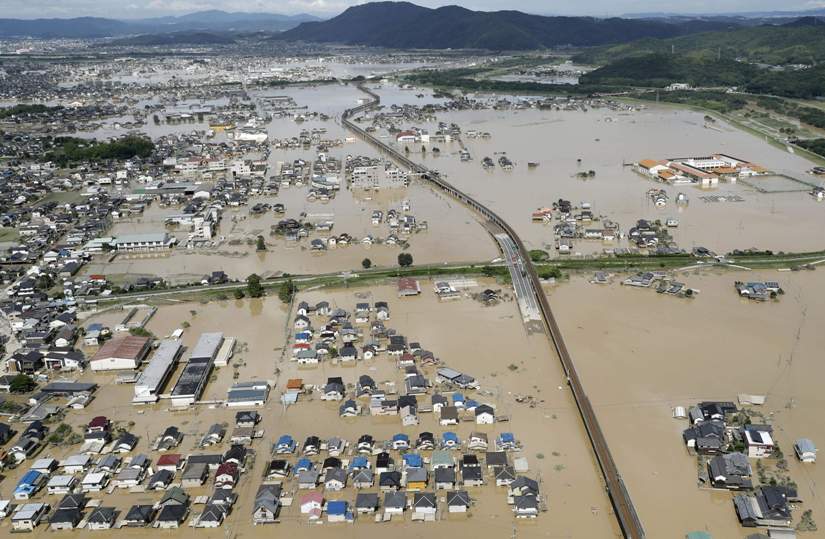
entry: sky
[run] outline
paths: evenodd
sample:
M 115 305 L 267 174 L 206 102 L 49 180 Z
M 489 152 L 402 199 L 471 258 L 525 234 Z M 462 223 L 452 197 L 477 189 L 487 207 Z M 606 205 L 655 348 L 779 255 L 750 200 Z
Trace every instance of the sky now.
M 332 16 L 353 5 L 366 3 L 362 0 L 0 0 L 2 17 L 23 18 L 96 16 L 125 19 L 181 14 L 210 9 L 220 9 L 229 11 L 266 12 L 287 14 L 308 13 L 323 16 Z M 825 0 L 509 0 L 505 2 L 498 0 L 413 0 L 417 4 L 432 7 L 454 4 L 478 10 L 515 9 L 531 13 L 567 15 L 615 16 L 631 13 L 665 12 L 672 13 L 720 13 L 752 11 L 803 10 L 825 7 Z

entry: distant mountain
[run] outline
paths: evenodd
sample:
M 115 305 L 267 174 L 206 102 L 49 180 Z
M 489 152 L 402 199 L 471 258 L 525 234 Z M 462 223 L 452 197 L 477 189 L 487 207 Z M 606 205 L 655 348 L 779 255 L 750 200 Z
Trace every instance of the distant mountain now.
M 152 24 L 161 25 L 163 31 L 209 30 L 260 31 L 281 31 L 290 29 L 304 22 L 320 21 L 319 18 L 307 14 L 293 15 L 285 15 L 269 13 L 235 12 L 227 12 L 219 10 L 209 10 L 178 16 L 161 17 L 136 21 L 141 24 Z
M 715 88 L 735 86 L 750 93 L 806 99 L 825 97 L 825 65 L 798 70 L 793 69 L 778 71 L 762 68 L 754 64 L 723 58 L 719 59 L 712 57 L 653 53 L 640 56 L 621 58 L 580 77 L 579 83 L 583 85 L 607 86 L 662 87 L 672 83 L 687 83 L 694 87 Z
M 131 31 L 132 25 L 126 22 L 103 18 L 86 17 L 67 19 L 34 19 L 30 20 L 18 19 L 0 19 L 0 37 L 26 37 L 49 38 L 95 38 L 126 34 Z
M 798 27 L 825 26 L 825 19 L 820 18 L 811 16 L 803 17 L 784 24 L 783 27 Z
M 160 46 L 183 45 L 212 45 L 231 44 L 236 42 L 230 35 L 200 31 L 188 31 L 186 32 L 177 32 L 158 34 L 144 34 L 117 39 L 107 42 L 107 45 L 124 46 Z
M 291 22 L 297 24 L 304 22 L 315 21 L 319 21 L 319 18 L 308 14 L 286 15 L 272 13 L 236 12 L 228 12 L 220 10 L 206 10 L 192 13 L 175 17 L 167 17 L 170 19 L 175 19 L 179 21 L 189 21 L 205 23 L 221 23 L 253 20 L 258 19 L 269 21 L 278 21 Z
M 702 33 L 665 39 L 644 39 L 630 43 L 591 49 L 580 54 L 574 59 L 581 63 L 602 64 L 611 63 L 622 59 L 654 54 L 672 54 L 683 56 L 729 59 L 743 59 L 750 62 L 776 65 L 793 64 L 815 64 L 825 61 L 825 32 L 820 22 L 813 18 L 804 18 L 782 26 L 768 25 L 742 28 L 731 31 Z
M 674 12 L 641 12 L 624 14 L 622 17 L 629 18 L 645 18 L 643 19 L 681 17 L 704 18 L 708 17 L 715 18 L 719 17 L 726 18 L 731 18 L 731 17 L 743 19 L 748 18 L 757 19 L 780 18 L 795 18 L 811 16 L 825 16 L 825 7 L 806 10 L 792 10 L 729 12 L 711 12 L 689 14 Z
M 123 36 L 133 34 L 157 34 L 175 32 L 210 31 L 225 32 L 281 31 L 290 29 L 304 22 L 318 21 L 318 18 L 310 15 L 285 15 L 266 13 L 227 12 L 214 10 L 193 13 L 185 15 L 132 20 L 119 20 L 106 18 L 86 17 L 63 19 L 0 19 L 0 38 L 19 37 L 50 38 L 94 38 Z
M 569 45 L 584 46 L 620 43 L 645 37 L 665 37 L 693 32 L 729 28 L 727 23 L 720 24 L 710 21 L 699 21 L 695 24 L 676 25 L 660 22 L 620 19 L 598 19 L 587 17 L 546 17 L 514 11 L 480 12 L 454 6 L 432 9 L 405 2 L 375 2 L 349 8 L 338 16 L 326 21 L 304 23 L 273 38 L 282 40 L 343 43 L 393 48 L 417 48 L 428 49 L 473 48 L 496 50 L 527 50 Z

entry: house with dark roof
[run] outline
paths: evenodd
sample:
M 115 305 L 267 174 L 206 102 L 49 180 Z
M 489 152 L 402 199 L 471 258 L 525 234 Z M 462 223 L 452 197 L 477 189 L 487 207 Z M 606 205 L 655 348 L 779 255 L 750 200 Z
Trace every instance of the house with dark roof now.
M 203 510 L 197 519 L 196 526 L 198 528 L 215 528 L 220 526 L 225 519 L 229 511 L 229 507 L 211 503 L 207 503 Z
M 734 496 L 733 501 L 736 512 L 741 524 L 746 527 L 780 527 L 787 528 L 792 524 L 792 516 L 788 498 L 796 498 L 796 493 L 787 488 L 778 486 L 761 486 L 751 495 L 740 495 Z
M 537 518 L 539 511 L 539 503 L 537 497 L 522 495 L 522 496 L 513 496 L 513 510 L 517 518 Z
M 355 509 L 358 514 L 371 514 L 378 510 L 379 506 L 379 497 L 377 493 L 358 493 L 355 502 Z
M 127 527 L 144 527 L 148 526 L 152 523 L 156 510 L 150 505 L 144 505 L 138 504 L 131 507 L 123 520 L 123 525 Z
M 448 493 L 446 499 L 449 513 L 465 513 L 469 508 L 471 503 L 471 499 L 467 491 L 461 490 Z
M 402 487 L 402 477 L 400 472 L 396 471 L 386 471 L 379 474 L 379 487 L 381 491 L 398 490 Z
M 254 524 L 264 524 L 277 522 L 278 517 L 281 505 L 280 506 L 281 485 L 266 484 L 260 486 L 256 494 L 253 506 L 253 513 L 252 518 Z
M 385 514 L 394 515 L 400 515 L 404 513 L 407 505 L 407 496 L 402 492 L 385 492 L 383 504 Z
M 76 528 L 82 519 L 83 515 L 82 511 L 77 508 L 57 508 L 49 517 L 49 528 L 54 531 L 63 530 L 72 530 Z
M 114 524 L 117 513 L 114 507 L 96 507 L 91 513 L 87 520 L 87 528 L 91 530 L 106 530 L 111 528 Z
M 164 529 L 177 529 L 185 519 L 188 513 L 188 505 L 163 505 L 159 512 L 155 522 L 158 527 Z
M 683 431 L 683 439 L 688 449 L 694 451 L 699 454 L 713 455 L 722 453 L 727 444 L 727 438 L 725 424 L 720 420 L 712 419 L 714 420 L 703 421 Z
M 735 452 L 722 455 L 717 455 L 710 459 L 708 463 L 708 475 L 713 486 L 717 488 L 724 488 L 732 490 L 750 489 L 753 485 L 751 480 L 752 472 L 751 466 L 748 458 L 744 453 Z

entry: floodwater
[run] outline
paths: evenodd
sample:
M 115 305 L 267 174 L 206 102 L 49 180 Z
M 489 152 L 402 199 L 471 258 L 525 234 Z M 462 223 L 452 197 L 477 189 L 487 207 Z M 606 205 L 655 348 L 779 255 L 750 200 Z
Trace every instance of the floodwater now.
M 735 184 L 721 183 L 718 188 L 705 190 L 695 186 L 668 186 L 648 180 L 624 165 L 646 158 L 656 159 L 725 153 L 816 184 L 820 181 L 805 173 L 813 164 L 804 158 L 775 147 L 754 136 L 717 120 L 713 128 L 704 127 L 703 113 L 683 109 L 653 106 L 639 112 L 622 112 L 604 108 L 579 111 L 506 110 L 461 111 L 439 114 L 437 120 L 460 125 L 464 131 L 491 132 L 491 139 L 465 139 L 463 143 L 474 159 L 468 163 L 459 161 L 460 143 L 439 144 L 441 155 L 414 153 L 410 156 L 446 174 L 447 180 L 488 206 L 513 225 L 529 248 L 541 248 L 554 245 L 553 226 L 531 222 L 531 212 L 562 198 L 574 203 L 591 202 L 594 214 L 618 222 L 625 233 L 640 218 L 654 220 L 679 219 L 679 227 L 670 232 L 679 246 L 687 250 L 700 245 L 718 252 L 757 247 L 777 251 L 802 251 L 823 249 L 820 231 L 825 227 L 825 207 L 808 195 L 810 185 L 796 184 L 797 192 L 761 193 L 741 182 Z M 579 240 L 572 251 L 584 254 L 598 253 L 609 247 L 628 247 L 626 241 L 603 245 L 600 241 Z M 495 160 L 504 152 L 516 165 L 511 172 L 498 167 L 486 172 L 480 164 L 485 155 Z M 669 194 L 669 205 L 657 208 L 646 194 L 650 188 L 662 188 Z M 732 194 L 744 198 L 742 202 L 704 202 L 700 196 Z M 678 208 L 674 201 L 680 191 L 689 197 L 689 205 Z M 595 170 L 595 177 L 582 181 L 575 174 Z M 386 92 L 387 103 L 393 103 L 398 92 L 391 89 Z M 432 133 L 438 126 L 424 124 Z M 765 179 L 755 178 L 750 181 L 757 185 Z M 538 167 L 528 168 L 531 161 L 540 163 Z
M 825 509 L 820 485 L 825 484 L 825 471 L 820 464 L 802 465 L 793 456 L 793 442 L 800 437 L 810 438 L 818 447 L 825 443 L 821 381 L 823 374 L 822 353 L 825 337 L 819 326 L 825 317 L 825 272 L 714 272 L 679 274 L 678 279 L 701 292 L 692 300 L 663 296 L 652 290 L 623 287 L 617 282 L 604 286 L 588 284 L 586 277 L 576 276 L 549 294 L 549 299 L 586 390 L 594 406 L 618 466 L 649 537 L 682 537 L 691 530 L 707 530 L 715 537 L 743 537 L 747 532 L 738 524 L 729 493 L 697 488 L 697 462 L 685 449 L 681 434 L 688 422 L 671 418 L 673 406 L 690 406 L 702 400 L 736 401 L 738 393 L 767 395 L 766 405 L 751 407 L 770 418 L 776 440 L 790 464 L 790 478 L 797 483 L 803 503 L 793 510 L 797 522 L 803 510 L 812 509 L 814 520 L 822 521 Z M 778 280 L 786 293 L 776 301 L 761 303 L 740 299 L 733 287 L 734 280 Z M 804 537 L 825 537 L 822 529 Z
M 586 436 L 559 365 L 543 335 L 526 335 L 515 302 L 505 289 L 505 300 L 487 308 L 466 295 L 457 301 L 439 302 L 432 291 L 432 282 L 423 280 L 421 297 L 397 299 L 395 284 L 336 290 L 317 290 L 299 294 L 295 301 L 329 301 L 332 306 L 352 310 L 356 302 L 387 300 L 392 317 L 386 324 L 430 350 L 447 365 L 475 376 L 482 386 L 476 397 L 497 407 L 497 415 L 510 415 L 510 422 L 484 426 L 462 424 L 452 428 L 464 439 L 471 430 L 484 430 L 493 438 L 498 432 L 511 431 L 521 443 L 530 467 L 528 475 L 539 480 L 549 508 L 534 522 L 515 521 L 506 500 L 506 490 L 490 484 L 469 490 L 475 502 L 468 517 L 459 519 L 445 514 L 436 523 L 420 525 L 433 534 L 468 533 L 490 538 L 509 537 L 619 537 Z M 209 530 L 182 529 L 167 533 L 176 537 L 214 537 L 256 535 L 270 530 L 253 528 L 250 517 L 254 495 L 268 459 L 270 444 L 281 434 L 288 433 L 300 441 L 312 434 L 325 438 L 336 435 L 352 441 L 367 432 L 382 440 L 402 431 L 413 437 L 425 429 L 439 435 L 444 430 L 430 414 L 423 414 L 419 427 L 402 428 L 398 417 L 376 418 L 365 416 L 342 420 L 338 417 L 336 404 L 305 397 L 285 411 L 278 400 L 288 378 L 301 377 L 308 384 L 324 383 L 328 376 L 342 376 L 346 384 L 353 384 L 360 374 L 370 374 L 377 382 L 392 381 L 401 386 L 403 374 L 386 355 L 348 367 L 327 362 L 314 369 L 299 369 L 289 361 L 287 337 L 292 317 L 276 297 L 266 299 L 163 305 L 146 327 L 160 337 L 187 326 L 182 342 L 191 348 L 202 331 L 221 331 L 238 339 L 237 351 L 229 366 L 216 370 L 206 389 L 204 400 L 223 399 L 227 388 L 236 381 L 268 379 L 276 386 L 262 410 L 264 437 L 252 444 L 257 456 L 235 490 L 240 498 L 223 529 Z M 164 403 L 136 408 L 131 404 L 132 386 L 113 384 L 114 376 L 87 373 L 81 378 L 102 384 L 88 409 L 70 412 L 65 421 L 79 428 L 96 415 L 104 414 L 142 438 L 136 450 L 158 458 L 149 448 L 153 439 L 169 425 L 178 425 L 186 435 L 177 452 L 190 453 L 208 427 L 215 422 L 232 422 L 236 410 L 204 405 L 187 412 L 173 411 Z M 371 518 L 362 518 L 351 528 L 329 524 L 310 526 L 299 510 L 296 504 L 282 511 L 280 533 L 311 533 L 324 537 L 345 536 L 383 537 L 388 531 L 402 537 L 418 537 L 421 532 L 417 525 L 374 524 Z M 161 493 L 132 493 L 119 489 L 112 495 L 92 495 L 123 511 L 136 503 L 153 503 Z M 64 457 L 74 449 L 49 447 L 42 456 Z M 355 491 L 349 487 L 339 494 L 326 494 L 332 499 L 355 500 Z M 89 321 L 118 319 L 119 310 L 93 316 Z M 13 470 L 3 484 L 12 486 L 26 468 Z M 139 531 L 100 532 L 102 536 L 139 536 Z M 535 406 L 516 403 L 516 396 L 533 396 Z M 209 495 L 210 486 L 190 490 L 190 495 Z M 472 291 L 497 286 L 491 281 L 480 281 Z M 226 451 L 228 441 L 219 446 L 199 452 Z M 58 497 L 39 494 L 36 499 L 56 502 Z M 435 368 L 426 366 L 423 371 L 432 379 Z M 47 533 L 42 525 L 36 533 Z
M 320 252 L 310 251 L 308 239 L 296 244 L 289 244 L 280 237 L 269 237 L 270 227 L 283 218 L 299 218 L 301 212 L 316 220 L 335 220 L 333 232 L 316 232 L 309 239 L 322 238 L 345 232 L 358 239 L 369 235 L 382 240 L 391 232 L 385 224 L 377 226 L 371 224 L 371 210 L 401 209 L 401 202 L 407 199 L 418 222 L 427 221 L 429 229 L 410 235 L 408 249 L 417 264 L 430 264 L 489 261 L 499 254 L 492 239 L 478 223 L 473 213 L 451 199 L 421 183 L 413 182 L 408 188 L 375 192 L 341 189 L 331 201 L 309 201 L 305 198 L 311 186 L 282 188 L 277 196 L 251 196 L 248 207 L 225 209 L 220 228 L 215 238 L 221 244 L 215 249 L 177 249 L 170 255 L 146 254 L 120 255 L 110 264 L 103 256 L 83 268 L 86 274 L 103 273 L 110 276 L 129 275 L 157 275 L 175 282 L 187 282 L 221 268 L 232 278 L 244 278 L 252 272 L 268 276 L 281 272 L 297 274 L 334 272 L 360 269 L 362 260 L 368 257 L 375 266 L 395 266 L 401 249 L 397 246 L 353 244 Z M 335 121 L 308 120 L 299 124 L 289 118 L 275 118 L 265 126 L 271 140 L 297 137 L 302 130 L 326 129 L 323 139 L 351 140 L 325 153 L 343 163 L 347 156 L 378 156 L 377 151 L 363 141 L 351 139 L 352 135 Z M 293 97 L 297 105 L 335 117 L 355 104 L 362 94 L 352 86 L 327 85 L 257 91 L 255 97 L 283 95 Z M 179 208 L 158 208 L 152 205 L 144 214 L 117 222 L 112 231 L 113 235 L 163 231 L 165 217 L 180 213 Z M 274 174 L 282 164 L 301 158 L 311 163 L 317 156 L 316 149 L 273 149 L 268 156 L 268 175 Z M 149 122 L 144 128 L 147 133 L 156 137 L 175 130 L 189 132 L 195 129 L 206 130 L 206 124 L 156 125 Z M 284 203 L 287 212 L 281 217 L 271 213 L 259 216 L 249 215 L 249 208 L 257 203 Z M 255 252 L 254 239 L 260 234 L 266 238 L 268 250 L 264 253 Z M 181 240 L 185 240 L 188 229 L 169 230 Z M 112 136 L 113 132 L 103 129 L 89 136 Z M 219 143 L 224 135 L 219 133 L 214 141 Z
M 84 267 L 84 274 L 103 273 L 111 277 L 119 275 L 157 275 L 175 282 L 188 282 L 220 269 L 225 271 L 231 278 L 244 278 L 253 272 L 268 277 L 280 272 L 296 274 L 323 273 L 360 269 L 363 258 L 369 258 L 374 266 L 395 266 L 402 247 L 382 244 L 364 245 L 357 243 L 329 248 L 321 252 L 309 250 L 309 240 L 346 232 L 359 239 L 369 235 L 383 240 L 390 232 L 386 224 L 373 225 L 371 221 L 372 210 L 400 209 L 403 199 L 410 202 L 410 213 L 416 216 L 417 221 L 427 221 L 430 228 L 411 234 L 408 238 L 410 246 L 406 251 L 413 255 L 415 264 L 431 264 L 489 261 L 496 257 L 498 252 L 490 236 L 477 222 L 471 212 L 456 202 L 424 185 L 414 183 L 409 188 L 374 192 L 341 190 L 335 198 L 327 203 L 306 201 L 307 187 L 283 188 L 278 196 L 255 197 L 252 202 L 284 203 L 288 211 L 282 217 L 271 212 L 258 216 L 249 213 L 249 207 L 231 208 L 224 212 L 216 240 L 224 239 L 216 248 L 176 248 L 169 254 L 140 253 L 118 255 L 113 262 L 107 262 L 108 256 L 100 256 Z M 283 218 L 298 218 L 304 211 L 311 220 L 334 219 L 335 225 L 332 232 L 314 232 L 300 243 L 288 242 L 280 236 L 269 236 L 270 228 Z M 116 223 L 112 230 L 113 235 L 164 231 L 164 217 L 178 213 L 178 208 L 159 208 L 154 204 L 140 216 Z M 267 252 L 256 252 L 254 240 L 259 234 L 265 236 Z M 186 240 L 187 228 L 168 230 L 182 240 Z

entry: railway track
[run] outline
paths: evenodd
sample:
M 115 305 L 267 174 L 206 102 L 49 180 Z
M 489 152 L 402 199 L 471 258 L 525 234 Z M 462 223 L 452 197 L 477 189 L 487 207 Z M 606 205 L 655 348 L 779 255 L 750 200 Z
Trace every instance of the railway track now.
M 610 450 L 591 403 L 583 387 L 546 296 L 542 291 L 541 283 L 526 248 L 513 228 L 493 211 L 441 178 L 439 174 L 411 160 L 400 152 L 367 132 L 351 120 L 354 116 L 380 105 L 380 97 L 360 83 L 359 89 L 372 98 L 369 102 L 345 111 L 341 117 L 342 125 L 354 132 L 367 142 L 439 189 L 455 198 L 500 228 L 515 245 L 525 270 L 542 317 L 544 327 L 558 356 L 566 376 L 605 483 L 605 487 L 620 528 L 626 539 L 645 539 L 645 532 Z

